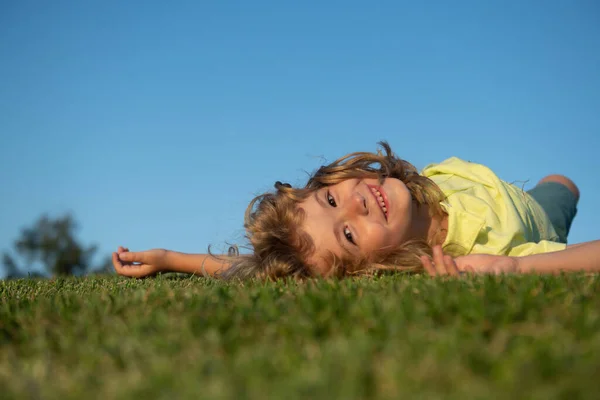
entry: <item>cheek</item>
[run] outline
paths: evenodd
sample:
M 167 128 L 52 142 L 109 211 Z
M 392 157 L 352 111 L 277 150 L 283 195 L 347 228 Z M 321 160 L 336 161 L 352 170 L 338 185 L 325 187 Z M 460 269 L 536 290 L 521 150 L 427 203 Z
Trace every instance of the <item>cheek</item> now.
M 398 246 L 403 242 L 407 236 L 409 231 L 409 226 L 403 221 L 401 221 L 397 224 L 395 224 L 386 230 L 381 232 L 382 241 L 386 246 L 390 247 L 394 247 Z
M 387 248 L 394 245 L 396 238 L 387 230 L 381 226 L 373 226 L 368 232 L 367 239 L 368 243 L 367 247 L 368 251 L 372 251 L 381 250 Z

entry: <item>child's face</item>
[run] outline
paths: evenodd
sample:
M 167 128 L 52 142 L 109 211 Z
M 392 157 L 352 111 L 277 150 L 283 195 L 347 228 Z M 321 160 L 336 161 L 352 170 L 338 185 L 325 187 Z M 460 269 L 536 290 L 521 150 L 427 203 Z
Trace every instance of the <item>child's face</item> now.
M 298 206 L 305 211 L 305 220 L 302 228 L 314 240 L 315 252 L 308 261 L 315 266 L 317 274 L 326 275 L 330 272 L 325 260 L 332 253 L 339 257 L 358 256 L 365 256 L 377 251 L 394 248 L 409 238 L 412 219 L 412 198 L 407 187 L 399 179 L 387 178 L 381 187 L 377 179 L 352 179 L 320 189 L 311 195 Z

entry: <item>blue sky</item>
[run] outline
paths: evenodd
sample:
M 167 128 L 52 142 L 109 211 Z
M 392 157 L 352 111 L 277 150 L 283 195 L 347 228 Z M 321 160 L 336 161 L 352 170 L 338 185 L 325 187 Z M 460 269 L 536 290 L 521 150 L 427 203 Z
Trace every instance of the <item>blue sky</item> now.
M 57 216 L 70 211 L 80 223 L 79 237 L 86 244 L 96 243 L 104 255 L 121 244 L 136 250 L 160 247 L 189 252 L 204 252 L 210 244 L 221 250 L 225 242 L 243 244 L 243 211 L 253 196 L 270 189 L 276 180 L 302 185 L 309 171 L 350 151 L 375 150 L 377 140 L 387 139 L 398 154 L 420 168 L 453 155 L 488 165 L 504 180 L 522 182 L 526 190 L 547 173 L 564 173 L 578 184 L 583 194 L 570 238 L 571 242 L 597 239 L 600 220 L 596 204 L 600 198 L 598 147 L 600 143 L 600 7 L 596 1 L 508 1 L 357 2 L 353 1 L 214 1 L 112 1 L 0 2 L 0 250 L 8 250 L 22 227 L 32 224 L 43 213 Z

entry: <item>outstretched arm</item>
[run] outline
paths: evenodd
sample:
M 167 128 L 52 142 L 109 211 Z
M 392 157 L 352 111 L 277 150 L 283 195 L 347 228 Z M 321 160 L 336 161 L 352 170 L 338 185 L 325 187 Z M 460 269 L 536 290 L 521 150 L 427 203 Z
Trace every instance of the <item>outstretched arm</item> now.
M 568 247 L 564 250 L 555 252 L 538 254 L 517 258 L 518 268 L 518 272 L 525 273 L 552 273 L 581 271 L 590 272 L 600 272 L 600 240 L 587 242 Z
M 566 272 L 600 272 L 600 240 L 571 245 L 560 251 L 517 257 L 482 254 L 474 254 L 453 258 L 443 255 L 441 247 L 434 248 L 433 259 L 426 257 L 421 258 L 425 271 L 431 275 L 455 275 L 461 272 L 467 272 L 483 274 L 520 273 L 538 273 L 542 274 Z
M 215 256 L 208 254 L 188 254 L 162 249 L 156 249 L 138 252 L 130 252 L 127 248 L 119 247 L 118 251 L 112 254 L 112 261 L 116 272 L 120 275 L 139 278 L 155 275 L 160 272 L 179 272 L 200 275 L 205 275 L 214 276 L 227 270 L 231 265 L 227 260 L 227 256 Z

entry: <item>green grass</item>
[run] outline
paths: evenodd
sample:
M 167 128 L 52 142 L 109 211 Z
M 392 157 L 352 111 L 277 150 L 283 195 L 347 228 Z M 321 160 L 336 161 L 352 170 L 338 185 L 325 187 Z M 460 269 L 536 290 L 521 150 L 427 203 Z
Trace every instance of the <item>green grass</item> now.
M 339 281 L 252 283 L 227 283 L 193 277 L 164 276 L 143 281 L 109 277 L 6 281 L 0 282 L 0 389 L 2 398 L 103 398 L 224 398 L 247 399 L 279 398 L 352 399 L 444 398 L 455 399 L 490 398 L 587 399 L 597 398 L 600 385 L 600 276 L 568 275 L 540 277 L 534 276 L 477 277 L 449 280 L 399 276 Z

